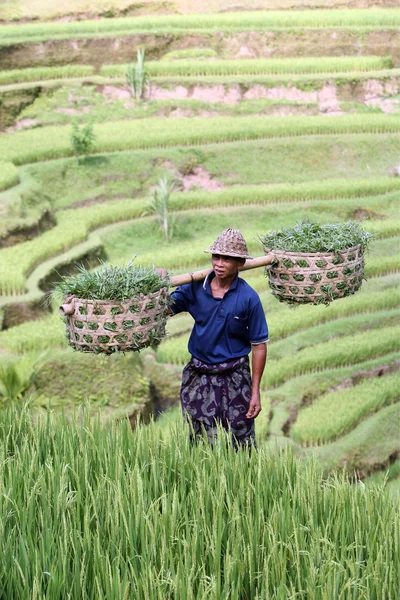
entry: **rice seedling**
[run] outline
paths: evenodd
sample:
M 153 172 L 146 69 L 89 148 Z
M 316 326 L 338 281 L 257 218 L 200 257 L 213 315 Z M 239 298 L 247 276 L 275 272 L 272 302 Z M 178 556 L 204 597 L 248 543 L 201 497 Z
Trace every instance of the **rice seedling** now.
M 394 66 L 391 57 L 361 56 L 363 57 L 312 57 L 288 58 L 228 60 L 198 61 L 194 60 L 152 61 L 145 64 L 149 74 L 153 77 L 176 77 L 196 76 L 200 77 L 212 75 L 221 76 L 227 76 L 241 74 L 249 75 L 268 74 L 278 75 L 284 73 L 322 73 L 356 71 L 388 69 Z M 106 77 L 114 76 L 121 77 L 126 69 L 127 65 L 103 65 L 100 70 L 100 74 Z
M 252 13 L 248 12 L 216 14 L 181 15 L 166 15 L 113 19 L 78 21 L 66 23 L 43 23 L 8 25 L 0 26 L 0 36 L 3 45 L 51 39 L 62 39 L 97 36 L 112 36 L 126 34 L 153 32 L 161 30 L 165 33 L 182 31 L 187 33 L 198 31 L 212 33 L 216 31 L 227 31 L 266 30 L 286 28 L 298 30 L 298 28 L 373 28 L 371 29 L 397 27 L 400 21 L 397 9 L 384 9 L 356 10 L 337 9 L 333 10 L 274 11 Z
M 303 443 L 324 443 L 332 440 L 351 429 L 360 419 L 384 406 L 391 404 L 399 400 L 399 374 L 393 374 L 374 379 L 369 379 L 355 386 L 327 393 L 317 399 L 312 405 L 301 410 L 295 423 L 291 429 L 291 435 L 296 442 Z
M 98 422 L 90 423 L 87 412 L 78 413 L 74 419 L 35 418 L 25 409 L 3 411 L 0 417 L 0 440 L 2 493 L 0 499 L 3 546 L 0 576 L 4 598 L 28 598 L 26 590 L 57 600 L 69 595 L 72 599 L 102 597 L 114 600 L 131 596 L 146 600 L 184 598 L 195 600 L 239 600 L 244 597 L 277 600 L 301 595 L 327 600 L 337 595 L 338 589 L 349 589 L 361 599 L 394 597 L 399 585 L 397 567 L 398 509 L 380 485 L 371 489 L 349 484 L 344 475 L 323 476 L 313 461 L 306 466 L 297 462 L 290 451 L 272 452 L 261 447 L 258 453 L 235 452 L 221 431 L 220 444 L 214 448 L 204 444 L 191 448 L 181 426 L 175 426 L 167 443 L 163 432 L 154 425 L 130 430 L 129 422 L 115 422 L 106 428 Z

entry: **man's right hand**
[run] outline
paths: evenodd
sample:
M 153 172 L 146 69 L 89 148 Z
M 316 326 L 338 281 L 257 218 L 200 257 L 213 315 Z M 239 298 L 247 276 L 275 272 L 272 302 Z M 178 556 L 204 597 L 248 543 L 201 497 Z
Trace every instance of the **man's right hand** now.
M 159 268 L 155 269 L 155 272 L 161 276 L 161 277 L 166 278 L 168 277 L 168 271 L 166 269 L 162 268 Z

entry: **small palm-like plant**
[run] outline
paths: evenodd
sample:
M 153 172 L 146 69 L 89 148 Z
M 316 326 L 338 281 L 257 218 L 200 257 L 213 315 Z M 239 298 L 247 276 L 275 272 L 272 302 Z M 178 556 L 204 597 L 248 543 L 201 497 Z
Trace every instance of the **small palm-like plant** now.
M 143 99 L 147 83 L 149 78 L 144 66 L 145 58 L 145 50 L 137 50 L 137 60 L 136 64 L 131 63 L 127 67 L 126 72 L 126 76 L 127 82 L 131 90 L 132 94 L 135 98 L 138 103 Z
M 87 154 L 93 147 L 95 143 L 96 137 L 93 131 L 93 125 L 90 121 L 87 125 L 80 126 L 77 121 L 72 122 L 71 141 L 72 145 L 76 158 L 78 165 L 80 156 Z
M 176 222 L 176 215 L 169 210 L 169 205 L 170 195 L 175 191 L 176 187 L 175 183 L 164 177 L 159 179 L 158 185 L 154 189 L 152 200 L 148 208 L 148 212 L 154 214 L 162 232 L 165 240 L 168 243 L 172 239 Z

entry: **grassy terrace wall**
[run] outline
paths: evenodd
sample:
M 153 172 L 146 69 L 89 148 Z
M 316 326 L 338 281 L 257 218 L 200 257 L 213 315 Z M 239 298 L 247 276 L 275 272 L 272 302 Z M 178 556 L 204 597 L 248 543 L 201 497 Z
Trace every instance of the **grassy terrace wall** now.
M 182 119 L 166 122 L 163 118 L 144 119 L 139 122 L 127 121 L 100 124 L 95 127 L 96 142 L 93 153 L 118 151 L 126 149 L 155 148 L 229 142 L 245 140 L 314 135 L 373 133 L 400 133 L 400 122 L 396 116 L 374 114 L 372 115 L 346 115 L 327 119 L 323 117 L 300 118 L 296 117 L 279 118 L 247 117 L 234 118 L 230 117 L 211 117 L 206 120 Z M 0 160 L 9 161 L 19 165 L 27 163 L 73 155 L 70 139 L 70 127 L 49 127 L 15 133 L 12 137 L 0 137 Z
M 26 276 L 37 264 L 57 254 L 64 252 L 74 245 L 84 241 L 90 231 L 108 224 L 140 217 L 145 213 L 149 201 L 145 199 L 127 199 L 102 204 L 77 210 L 65 210 L 57 213 L 57 225 L 36 239 L 0 250 L 0 294 L 10 296 L 23 293 L 26 285 Z M 255 204 L 303 199 L 305 201 L 321 198 L 343 198 L 346 203 L 346 196 L 358 198 L 363 193 L 388 192 L 393 189 L 392 194 L 395 198 L 399 187 L 397 179 L 385 180 L 342 183 L 336 186 L 336 181 L 310 184 L 265 186 L 244 186 L 231 196 L 226 192 L 177 194 L 172 206 L 176 210 L 204 208 L 208 206 L 215 207 Z M 138 239 L 139 229 L 142 229 L 142 243 L 141 260 L 151 264 L 153 260 L 163 261 L 165 267 L 185 267 L 196 262 L 197 251 L 193 248 L 187 248 L 184 253 L 176 244 L 168 249 L 164 248 L 158 253 L 143 239 L 147 233 L 150 241 L 153 235 L 144 222 L 138 222 L 137 232 L 133 235 L 128 235 L 129 239 Z M 396 235 L 399 231 L 399 225 L 394 221 L 375 223 L 375 229 L 378 236 L 386 237 Z M 273 209 L 264 215 L 264 220 L 268 218 L 270 228 L 274 226 Z M 389 204 L 391 193 L 380 197 L 382 204 Z M 255 235 L 260 233 L 262 226 L 261 221 L 256 229 L 250 223 Z M 203 220 L 212 227 L 210 216 L 205 213 Z M 260 243 L 251 243 L 256 251 L 262 252 Z M 377 264 L 377 272 L 385 266 Z M 309 211 L 309 207 L 304 209 L 305 216 Z M 207 245 L 206 238 L 199 242 Z M 398 258 L 393 257 L 394 264 Z M 243 212 L 243 220 L 247 216 Z M 214 223 L 214 227 L 218 227 L 218 223 Z
M 8 188 L 11 188 L 19 183 L 19 179 L 18 170 L 13 163 L 7 162 L 0 162 L 0 192 Z
M 296 59 L 269 59 L 221 60 L 203 61 L 199 60 L 151 61 L 146 63 L 146 69 L 151 77 L 174 76 L 193 76 L 222 75 L 226 76 L 239 74 L 254 75 L 258 74 L 307 73 L 319 73 L 374 70 L 383 69 L 390 69 L 393 65 L 392 57 L 384 57 L 364 56 L 362 57 L 315 57 L 309 58 L 305 57 Z M 100 70 L 100 74 L 106 76 L 120 76 L 125 74 L 126 65 L 105 65 Z
M 161 30 L 165 33 L 183 30 L 187 32 L 194 31 L 266 30 L 278 28 L 331 28 L 373 28 L 396 27 L 400 25 L 400 16 L 398 11 L 394 9 L 345 10 L 324 10 L 302 11 L 297 12 L 281 11 L 249 13 L 244 12 L 214 15 L 177 16 L 173 15 L 116 19 L 106 19 L 94 21 L 84 21 L 65 23 L 48 23 L 0 26 L 0 39 L 2 45 L 32 41 L 43 41 L 49 39 L 62 39 L 103 35 L 112 36 L 124 34 L 156 32 Z

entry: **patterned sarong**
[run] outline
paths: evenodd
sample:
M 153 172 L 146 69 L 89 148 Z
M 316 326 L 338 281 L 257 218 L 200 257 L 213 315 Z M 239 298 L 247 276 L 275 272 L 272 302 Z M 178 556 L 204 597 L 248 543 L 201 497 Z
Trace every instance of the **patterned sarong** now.
M 217 423 L 221 424 L 224 428 L 232 433 L 234 446 L 242 445 L 255 446 L 254 419 L 249 419 L 245 416 L 248 409 L 251 397 L 251 377 L 248 356 L 215 365 L 207 364 L 193 357 L 183 370 L 181 393 L 181 403 L 183 412 L 191 426 L 191 439 L 206 432 L 210 442 L 215 441 L 217 434 Z

